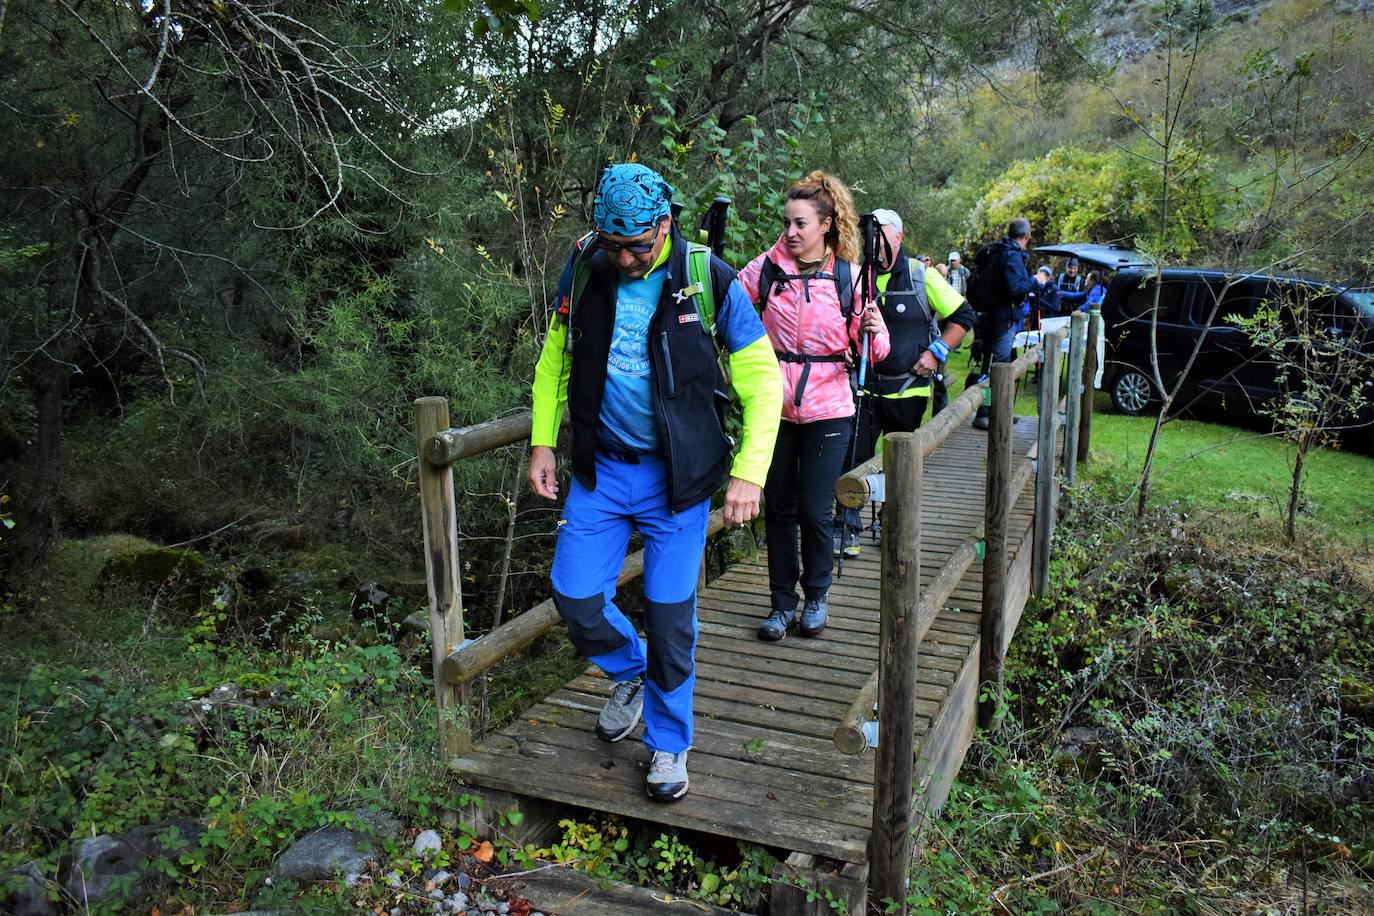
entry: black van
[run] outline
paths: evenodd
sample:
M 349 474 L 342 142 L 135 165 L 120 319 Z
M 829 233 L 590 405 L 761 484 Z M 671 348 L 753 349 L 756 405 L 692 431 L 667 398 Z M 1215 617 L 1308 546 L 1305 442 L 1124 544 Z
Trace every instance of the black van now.
M 1117 409 L 1132 416 L 1152 411 L 1159 395 L 1151 369 L 1152 316 L 1158 295 L 1158 312 L 1153 328 L 1162 380 L 1170 388 L 1188 370 L 1175 402 L 1181 408 L 1210 406 L 1258 417 L 1261 406 L 1281 394 L 1279 368 L 1271 354 L 1253 345 L 1246 333 L 1233 323 L 1235 317 L 1253 317 L 1265 303 L 1302 302 L 1316 334 L 1355 343 L 1358 352 L 1374 357 L 1374 289 L 1339 287 L 1301 276 L 1244 274 L 1193 268 L 1167 268 L 1157 272 L 1140 253 L 1096 244 L 1037 247 L 1038 254 L 1072 256 L 1102 272 L 1112 271 L 1102 306 L 1106 359 L 1103 383 Z M 1360 415 L 1346 422 L 1359 428 L 1353 438 L 1374 444 L 1374 409 L 1367 405 Z M 1374 400 L 1374 375 L 1365 380 L 1370 400 Z

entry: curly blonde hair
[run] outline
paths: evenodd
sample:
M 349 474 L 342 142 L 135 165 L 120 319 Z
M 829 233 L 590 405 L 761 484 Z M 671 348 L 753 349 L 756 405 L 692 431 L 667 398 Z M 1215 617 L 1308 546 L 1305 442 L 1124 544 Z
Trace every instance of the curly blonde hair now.
M 827 246 L 840 258 L 857 263 L 861 257 L 856 209 L 850 192 L 844 183 L 836 177 L 818 169 L 788 187 L 786 200 L 806 200 L 812 202 L 820 219 L 832 218 L 832 225 L 826 236 Z

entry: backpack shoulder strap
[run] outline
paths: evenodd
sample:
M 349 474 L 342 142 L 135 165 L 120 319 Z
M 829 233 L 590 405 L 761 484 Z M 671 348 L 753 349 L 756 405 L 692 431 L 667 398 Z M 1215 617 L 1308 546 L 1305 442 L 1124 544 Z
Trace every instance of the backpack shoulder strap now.
M 689 242 L 687 259 L 688 275 L 691 285 L 698 290 L 695 299 L 698 314 L 703 327 L 713 339 L 717 340 L 716 309 L 716 293 L 711 265 L 712 253 L 710 247 Z
M 761 267 L 759 277 L 759 308 L 760 312 L 766 309 L 772 288 L 782 277 L 781 268 L 770 258 L 766 257 Z
M 836 256 L 834 263 L 834 278 L 842 315 L 847 319 L 854 313 L 854 287 L 851 266 L 849 262 Z
M 557 304 L 556 311 L 553 321 L 554 326 L 561 324 L 570 326 L 575 305 L 579 301 L 587 283 L 590 271 L 589 258 L 595 251 L 596 233 L 589 231 L 576 241 L 560 282 L 560 290 L 566 290 Z M 566 337 L 565 348 L 567 352 L 572 352 L 574 337 L 570 332 Z

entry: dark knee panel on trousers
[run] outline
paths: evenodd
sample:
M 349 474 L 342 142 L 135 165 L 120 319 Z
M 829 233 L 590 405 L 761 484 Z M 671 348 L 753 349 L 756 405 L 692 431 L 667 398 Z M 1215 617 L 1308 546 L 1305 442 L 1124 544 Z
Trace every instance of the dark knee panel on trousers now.
M 645 632 L 648 638 L 647 674 L 650 679 L 664 692 L 671 692 L 683 684 L 693 671 L 693 635 L 694 597 L 681 602 L 663 603 L 646 600 Z
M 585 598 L 572 598 L 555 591 L 553 597 L 557 609 L 568 628 L 571 641 L 579 653 L 585 657 L 592 657 L 609 653 L 621 647 L 627 640 L 606 619 L 604 614 L 605 598 L 601 593 Z

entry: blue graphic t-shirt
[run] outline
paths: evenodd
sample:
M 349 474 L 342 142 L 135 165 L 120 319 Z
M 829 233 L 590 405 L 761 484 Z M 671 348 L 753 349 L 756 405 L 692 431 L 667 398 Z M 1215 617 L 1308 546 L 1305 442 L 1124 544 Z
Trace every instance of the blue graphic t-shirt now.
M 652 453 L 658 451 L 659 439 L 653 402 L 648 348 L 650 325 L 660 300 L 667 271 L 659 268 L 643 278 L 635 279 L 620 275 L 605 385 L 600 412 L 602 445 L 613 450 Z

